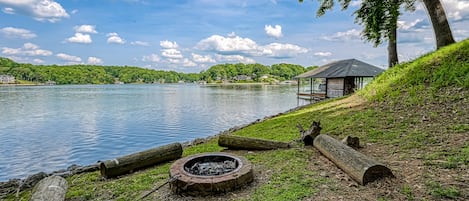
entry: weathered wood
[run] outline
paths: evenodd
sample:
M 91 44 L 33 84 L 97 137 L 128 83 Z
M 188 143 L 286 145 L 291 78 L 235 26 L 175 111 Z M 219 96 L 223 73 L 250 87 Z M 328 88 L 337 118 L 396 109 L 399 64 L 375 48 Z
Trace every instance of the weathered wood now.
M 373 181 L 383 177 L 393 177 L 391 170 L 384 165 L 365 155 L 359 152 L 337 140 L 327 135 L 321 134 L 315 138 L 314 145 L 319 151 L 333 162 L 353 179 L 362 185 Z
M 218 142 L 219 146 L 226 147 L 232 149 L 253 150 L 267 150 L 283 148 L 290 148 L 291 146 L 289 143 L 269 140 L 260 139 L 244 137 L 231 135 L 220 135 L 219 138 Z
M 65 200 L 65 197 L 68 187 L 67 181 L 63 178 L 59 176 L 51 176 L 45 178 L 38 182 L 36 186 L 34 187 L 32 195 L 30 200 L 33 201 L 61 201 Z
M 174 143 L 163 146 L 158 147 L 140 152 L 117 158 L 112 160 L 108 160 L 100 163 L 100 169 L 101 175 L 107 178 L 116 177 L 133 171 L 139 169 L 160 163 L 180 158 L 183 152 L 181 143 Z
M 313 145 L 314 138 L 320 134 L 320 130 L 322 129 L 320 126 L 320 122 L 313 121 L 311 124 L 310 128 L 308 130 L 304 130 L 304 128 L 298 122 L 297 127 L 300 132 L 300 137 L 304 144 L 307 145 Z
M 356 149 L 360 148 L 359 138 L 358 137 L 346 136 L 341 142 L 346 145 L 355 149 Z

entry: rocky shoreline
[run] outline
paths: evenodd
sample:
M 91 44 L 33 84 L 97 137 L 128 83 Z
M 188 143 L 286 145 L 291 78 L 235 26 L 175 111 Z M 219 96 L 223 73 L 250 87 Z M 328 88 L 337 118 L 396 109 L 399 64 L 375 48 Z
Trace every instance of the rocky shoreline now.
M 40 172 L 29 176 L 25 179 L 11 179 L 5 182 L 0 182 L 0 199 L 10 194 L 16 193 L 33 187 L 42 179 L 52 175 L 59 176 L 66 178 L 76 174 L 91 172 L 99 170 L 100 161 L 93 164 L 85 166 L 81 166 L 74 164 L 65 169 L 54 171 L 50 173 Z M 249 126 L 271 119 L 279 116 L 284 114 L 299 110 L 310 105 L 311 104 L 301 106 L 273 115 L 264 117 L 263 119 L 258 119 L 252 122 L 238 126 L 235 126 L 227 130 L 219 132 L 218 134 L 204 138 L 198 138 L 194 140 L 182 143 L 183 148 L 185 148 L 196 145 L 202 144 L 208 141 L 221 135 L 228 134 L 242 129 Z

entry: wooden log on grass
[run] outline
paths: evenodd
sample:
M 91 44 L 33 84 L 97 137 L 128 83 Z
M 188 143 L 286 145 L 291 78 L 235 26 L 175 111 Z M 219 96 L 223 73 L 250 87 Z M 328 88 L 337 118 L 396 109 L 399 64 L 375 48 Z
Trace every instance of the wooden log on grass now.
M 314 141 L 314 145 L 319 151 L 333 162 L 353 179 L 361 185 L 365 185 L 366 183 L 374 181 L 380 178 L 387 177 L 393 177 L 391 170 L 384 165 L 369 157 L 359 152 L 337 140 L 327 135 L 321 134 L 316 137 Z
M 230 149 L 247 150 L 269 150 L 283 148 L 291 148 L 291 145 L 289 143 L 276 141 L 268 140 L 253 138 L 244 137 L 232 135 L 220 135 L 218 141 L 218 145 L 222 147 L 226 147 Z
M 173 143 L 140 152 L 117 158 L 112 160 L 108 160 L 100 163 L 100 171 L 102 176 L 109 178 L 116 177 L 133 171 L 139 169 L 160 163 L 180 158 L 183 152 L 181 143 Z
M 63 178 L 59 176 L 51 176 L 43 179 L 38 182 L 35 186 L 33 190 L 32 195 L 30 200 L 33 201 L 61 201 L 65 200 L 65 197 L 68 187 L 67 181 Z
M 322 128 L 320 126 L 320 122 L 313 121 L 311 124 L 309 129 L 307 130 L 305 130 L 299 122 L 297 125 L 298 130 L 299 128 L 301 141 L 303 141 L 304 145 L 313 145 L 313 142 L 316 137 L 317 136 L 319 135 Z

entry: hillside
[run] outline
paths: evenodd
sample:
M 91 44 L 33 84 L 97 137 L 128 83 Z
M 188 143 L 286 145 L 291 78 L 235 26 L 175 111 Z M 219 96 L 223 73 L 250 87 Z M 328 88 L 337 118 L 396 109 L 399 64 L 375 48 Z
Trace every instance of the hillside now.
M 364 186 L 358 185 L 313 147 L 304 147 L 285 150 L 247 152 L 248 151 L 228 151 L 244 156 L 254 164 L 255 181 L 246 188 L 219 196 L 201 198 L 185 197 L 174 195 L 165 187 L 147 197 L 147 200 L 312 200 L 441 200 L 448 199 L 465 200 L 469 198 L 469 39 L 420 57 L 412 62 L 401 64 L 385 72 L 363 90 L 349 97 L 330 100 L 309 106 L 247 127 L 232 134 L 237 135 L 285 141 L 298 140 L 299 134 L 295 124 L 307 125 L 314 120 L 321 120 L 322 132 L 339 139 L 347 135 L 359 136 L 363 147 L 359 151 L 373 157 L 389 166 L 397 178 L 379 180 Z M 138 172 L 117 179 L 106 180 L 101 178 L 98 172 L 73 176 L 67 179 L 70 185 L 67 195 L 67 200 L 134 200 L 166 181 L 171 162 Z M 192 146 L 184 150 L 184 156 L 202 152 L 223 151 L 214 138 L 202 144 Z M 26 199 L 30 192 L 21 192 L 19 196 Z M 15 200 L 15 195 L 11 195 L 8 199 Z

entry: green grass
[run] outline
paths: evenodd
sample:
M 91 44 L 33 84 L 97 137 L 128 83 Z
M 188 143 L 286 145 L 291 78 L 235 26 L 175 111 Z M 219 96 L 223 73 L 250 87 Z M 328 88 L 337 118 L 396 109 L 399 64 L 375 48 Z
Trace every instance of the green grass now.
M 440 171 L 449 171 L 463 182 L 464 167 L 469 166 L 469 142 L 461 142 L 469 131 L 467 106 L 469 102 L 469 39 L 426 55 L 412 62 L 401 64 L 385 72 L 356 95 L 326 101 L 246 127 L 231 134 L 243 136 L 287 142 L 295 141 L 299 138 L 298 123 L 308 128 L 311 121 L 321 121 L 322 133 L 326 133 L 337 139 L 350 135 L 359 137 L 361 145 L 374 144 L 386 150 L 374 154 L 379 160 L 396 154 L 395 160 L 420 160 L 425 171 L 437 173 L 421 175 L 411 180 L 416 184 L 404 184 L 398 187 L 394 194 L 408 200 L 461 199 L 466 196 L 469 189 L 462 189 L 439 179 Z M 317 171 L 311 167 L 321 163 L 316 160 L 314 150 L 300 147 L 301 148 L 267 151 L 238 152 L 253 163 L 256 171 L 267 178 L 262 179 L 244 195 L 236 198 L 238 200 L 295 200 L 314 199 L 320 190 L 318 186 L 328 186 L 330 191 L 340 195 L 341 191 L 340 181 L 333 177 L 327 178 L 319 176 Z M 164 183 L 168 177 L 168 172 L 171 162 L 160 165 L 115 179 L 104 179 L 96 172 L 77 175 L 67 178 L 70 187 L 66 196 L 68 200 L 135 200 L 158 185 Z M 206 152 L 217 152 L 225 149 L 218 146 L 216 137 L 202 144 L 189 147 L 184 150 L 183 156 Z M 28 200 L 31 191 L 24 191 L 18 197 L 11 195 L 5 200 Z M 392 197 L 376 194 L 371 200 L 392 200 Z M 356 194 L 366 190 L 373 192 L 372 187 L 358 187 Z M 422 192 L 412 186 L 422 184 Z

